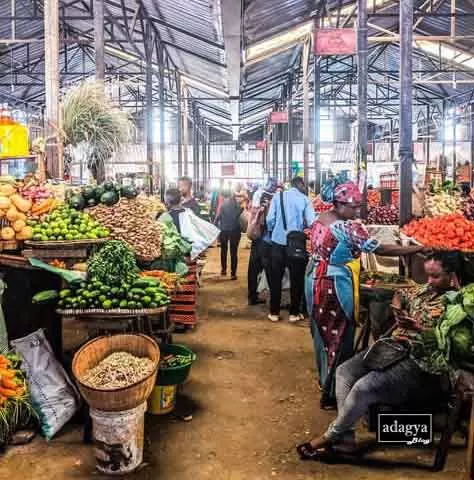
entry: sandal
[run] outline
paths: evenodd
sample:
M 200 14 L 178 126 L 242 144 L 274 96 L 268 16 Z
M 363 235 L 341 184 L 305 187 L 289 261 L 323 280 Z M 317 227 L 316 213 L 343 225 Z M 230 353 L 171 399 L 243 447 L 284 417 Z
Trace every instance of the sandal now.
M 297 452 L 299 455 L 301 460 L 304 461 L 310 460 L 317 461 L 321 458 L 321 455 L 330 452 L 330 447 L 323 447 L 318 449 L 314 449 L 311 444 L 312 443 L 307 442 L 296 447 Z

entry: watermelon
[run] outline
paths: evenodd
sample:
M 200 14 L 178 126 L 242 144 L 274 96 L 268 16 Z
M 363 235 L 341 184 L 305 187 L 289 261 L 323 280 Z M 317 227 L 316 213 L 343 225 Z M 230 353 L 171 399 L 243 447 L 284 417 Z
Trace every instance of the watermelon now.
M 83 188 L 82 193 L 83 196 L 86 201 L 95 198 L 95 187 L 91 186 L 87 186 Z
M 120 190 L 120 192 L 121 196 L 126 198 L 129 199 L 135 199 L 138 194 L 138 192 L 136 188 L 132 186 L 122 186 Z
M 95 199 L 97 203 L 99 203 L 102 196 L 105 192 L 103 185 L 101 185 L 95 188 Z
M 107 181 L 103 183 L 103 187 L 105 191 L 116 191 L 114 183 L 111 181 Z
M 106 191 L 101 197 L 100 202 L 108 206 L 111 206 L 117 203 L 119 199 L 119 195 L 114 191 Z
M 71 196 L 69 200 L 68 199 L 69 206 L 77 210 L 82 210 L 85 206 L 85 202 L 84 198 L 81 194 L 77 194 L 72 196 Z

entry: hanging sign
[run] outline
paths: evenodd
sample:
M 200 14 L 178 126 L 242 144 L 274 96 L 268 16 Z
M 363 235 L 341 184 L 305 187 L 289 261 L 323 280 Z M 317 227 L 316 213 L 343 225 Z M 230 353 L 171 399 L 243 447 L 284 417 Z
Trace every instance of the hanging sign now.
M 288 123 L 288 112 L 286 111 L 277 111 L 275 112 L 271 112 L 271 116 L 270 118 L 271 124 L 284 124 Z
M 221 168 L 221 173 L 223 177 L 235 177 L 235 166 L 234 164 L 231 164 L 227 165 L 222 165 Z
M 255 148 L 259 150 L 264 150 L 266 147 L 266 140 L 260 140 L 262 141 L 257 141 L 255 145 Z
M 341 55 L 351 55 L 356 53 L 356 33 L 354 29 L 350 28 L 333 28 L 329 29 L 319 29 L 315 31 L 313 39 L 313 53 L 318 56 Z

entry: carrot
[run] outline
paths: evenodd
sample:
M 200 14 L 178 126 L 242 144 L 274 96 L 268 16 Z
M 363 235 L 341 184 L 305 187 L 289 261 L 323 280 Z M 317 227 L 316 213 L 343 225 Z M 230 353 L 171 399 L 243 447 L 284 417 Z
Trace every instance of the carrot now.
M 16 396 L 17 394 L 16 390 L 12 389 L 4 388 L 5 387 L 0 387 L 0 394 L 8 398 Z
M 5 369 L 0 369 L 0 378 L 7 378 L 11 379 L 15 377 L 16 373 L 14 370 L 8 370 L 4 368 Z
M 9 378 L 4 377 L 3 376 L 1 380 L 4 387 L 8 389 L 17 389 L 19 386 L 15 381 Z

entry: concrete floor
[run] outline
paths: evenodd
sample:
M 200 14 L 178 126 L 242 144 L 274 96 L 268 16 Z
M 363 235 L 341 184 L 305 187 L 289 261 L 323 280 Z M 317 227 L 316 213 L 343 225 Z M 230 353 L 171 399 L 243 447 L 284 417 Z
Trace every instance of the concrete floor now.
M 312 345 L 309 330 L 303 326 L 292 326 L 285 322 L 275 325 L 266 321 L 266 307 L 246 307 L 246 269 L 248 250 L 241 249 L 238 283 L 218 277 L 217 249 L 211 249 L 200 296 L 200 325 L 196 331 L 173 337 L 175 343 L 185 343 L 197 352 L 199 359 L 193 368 L 189 381 L 183 386 L 176 413 L 165 417 L 148 417 L 146 427 L 145 466 L 130 478 L 140 480 L 186 480 L 209 479 L 215 480 L 314 479 L 378 479 L 382 480 L 435 478 L 455 480 L 462 479 L 466 450 L 455 447 L 450 453 L 445 471 L 437 474 L 414 468 L 384 469 L 345 465 L 332 465 L 300 462 L 293 449 L 296 444 L 323 430 L 334 416 L 334 412 L 324 412 L 319 409 L 319 396 L 314 378 Z M 101 476 L 95 470 L 91 447 L 81 443 L 81 430 L 69 425 L 62 434 L 49 443 L 38 436 L 30 445 L 10 448 L 0 463 L 0 479 L 33 479 L 37 480 L 88 479 Z M 403 461 L 430 461 L 430 453 L 412 449 L 379 451 L 375 456 Z M 192 415 L 190 422 L 182 419 L 188 414 Z

